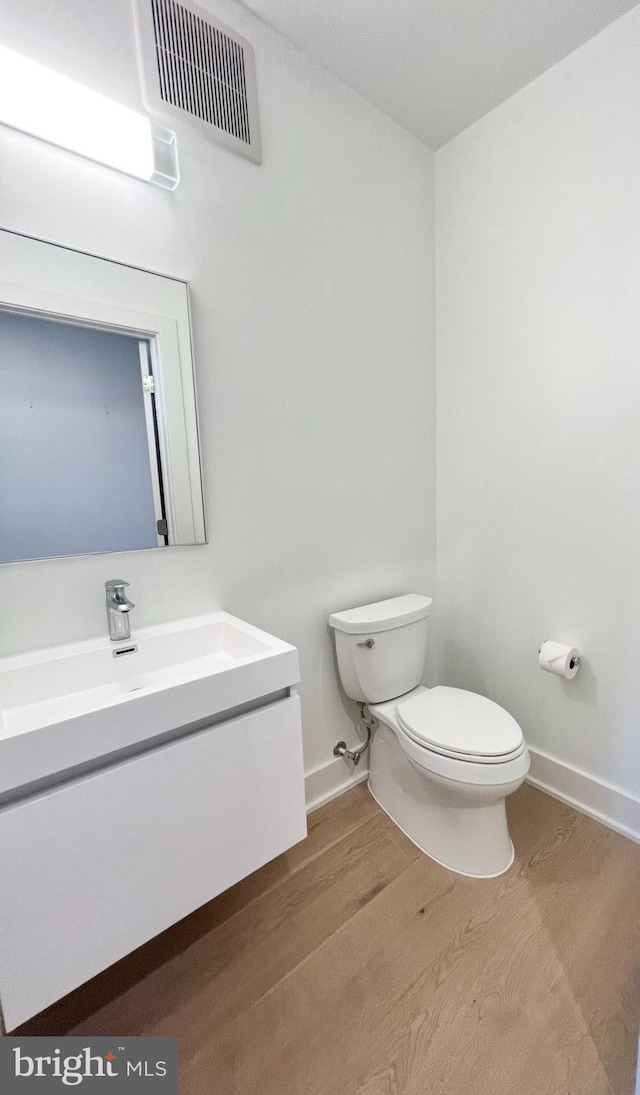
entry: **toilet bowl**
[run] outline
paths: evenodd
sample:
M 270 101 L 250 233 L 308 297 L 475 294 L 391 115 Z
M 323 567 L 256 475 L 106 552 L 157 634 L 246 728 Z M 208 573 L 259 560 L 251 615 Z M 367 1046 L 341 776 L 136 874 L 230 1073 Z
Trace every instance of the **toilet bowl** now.
M 398 700 L 369 706 L 369 712 L 375 722 L 370 759 L 369 787 L 374 798 L 398 826 L 422 851 L 441 864 L 458 873 L 474 877 L 493 877 L 506 871 L 513 863 L 514 851 L 507 825 L 505 799 L 521 785 L 529 769 L 529 755 L 518 724 L 513 720 L 513 746 L 509 751 L 494 755 L 466 753 L 439 744 L 459 734 L 465 723 L 456 703 L 461 698 L 464 716 L 470 720 L 475 704 L 482 722 L 489 723 L 493 713 L 498 723 L 506 713 L 502 708 L 483 697 L 456 689 L 443 689 L 439 686 L 430 690 L 420 687 Z M 450 706 L 449 722 L 443 715 L 437 729 L 438 746 L 419 740 L 417 732 L 408 732 L 402 716 L 403 705 L 418 696 L 424 696 L 427 711 L 430 700 L 441 701 L 443 691 Z M 432 724 L 424 722 L 425 736 L 436 733 Z M 478 746 L 483 739 L 476 733 L 473 745 Z M 473 721 L 465 724 L 473 735 Z M 420 726 L 414 716 L 412 727 Z M 492 748 L 485 738 L 485 749 Z
M 428 689 L 418 683 L 425 664 L 430 598 L 408 595 L 331 615 L 330 624 L 335 630 L 339 672 L 346 694 L 366 705 L 374 724 L 371 747 L 369 785 L 373 797 L 397 825 L 427 855 L 452 871 L 472 877 L 494 877 L 508 870 L 515 854 L 508 830 L 504 799 L 523 783 L 529 767 L 529 755 L 520 726 L 502 707 L 485 697 L 460 689 L 438 686 Z

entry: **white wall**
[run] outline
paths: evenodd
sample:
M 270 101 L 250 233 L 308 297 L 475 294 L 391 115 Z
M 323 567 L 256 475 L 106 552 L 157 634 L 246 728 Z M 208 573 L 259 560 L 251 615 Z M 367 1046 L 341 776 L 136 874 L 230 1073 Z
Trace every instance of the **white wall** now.
M 636 797 L 640 794 L 640 377 L 640 10 L 636 9 L 437 152 L 438 508 L 440 681 L 483 691 L 513 711 L 539 755 L 537 777 L 639 833 L 640 803 L 572 772 L 571 765 Z M 548 636 L 582 647 L 587 663 L 570 684 L 543 673 L 537 666 L 537 646 Z
M 6 653 L 101 633 L 105 627 L 102 582 L 115 572 L 130 581 L 137 625 L 222 607 L 276 633 L 300 648 L 306 764 L 309 769 L 329 759 L 336 738 L 354 734 L 337 685 L 326 619 L 328 612 L 397 592 L 434 590 L 434 411 L 432 153 L 230 0 L 210 1 L 211 10 L 251 40 L 257 55 L 264 161 L 260 168 L 205 142 L 184 127 L 178 130 L 182 183 L 173 195 L 102 169 L 8 130 L 0 131 L 0 225 L 187 279 L 192 289 L 209 544 L 204 547 L 8 566 L 0 571 L 0 649 Z M 133 106 L 140 106 L 130 0 L 0 0 L 2 40 Z

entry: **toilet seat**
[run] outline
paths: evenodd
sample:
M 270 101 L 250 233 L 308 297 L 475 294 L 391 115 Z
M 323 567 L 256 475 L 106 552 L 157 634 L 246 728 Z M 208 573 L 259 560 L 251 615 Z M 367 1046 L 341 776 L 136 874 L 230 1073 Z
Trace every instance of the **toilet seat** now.
M 429 692 L 424 686 L 419 686 L 404 696 L 378 704 L 369 705 L 368 710 L 371 716 L 391 729 L 396 736 L 402 750 L 414 766 L 437 777 L 460 784 L 496 787 L 526 777 L 530 762 L 526 741 L 512 753 L 490 757 L 484 761 L 479 756 L 451 752 L 451 756 L 429 747 L 425 739 L 416 740 L 401 724 L 398 715 L 398 709 L 402 706 L 405 712 L 410 701 Z
M 456 760 L 482 764 L 498 764 L 517 758 L 525 751 L 526 746 L 521 729 L 515 719 L 497 704 L 478 694 L 455 688 L 438 686 L 415 693 L 397 704 L 395 712 L 399 729 L 414 743 L 426 751 Z

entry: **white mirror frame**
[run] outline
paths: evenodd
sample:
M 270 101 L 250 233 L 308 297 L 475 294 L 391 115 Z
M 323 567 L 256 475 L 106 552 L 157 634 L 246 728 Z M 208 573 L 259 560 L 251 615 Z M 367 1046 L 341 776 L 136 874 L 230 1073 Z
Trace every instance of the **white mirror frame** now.
M 138 336 L 150 340 L 156 395 L 158 435 L 170 546 L 206 543 L 192 350 L 188 283 L 6 230 L 0 228 L 0 307 L 46 318 L 62 320 Z

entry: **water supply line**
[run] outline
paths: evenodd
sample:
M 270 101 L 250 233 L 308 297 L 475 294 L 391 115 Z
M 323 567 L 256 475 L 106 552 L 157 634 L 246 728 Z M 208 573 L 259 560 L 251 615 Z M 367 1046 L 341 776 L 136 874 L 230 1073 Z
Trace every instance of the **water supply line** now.
M 333 755 L 346 757 L 353 762 L 354 766 L 357 766 L 362 756 L 370 745 L 374 723 L 374 719 L 367 719 L 364 712 L 365 707 L 365 703 L 359 701 L 358 706 L 360 709 L 360 719 L 363 724 L 367 734 L 367 738 L 365 742 L 357 748 L 353 750 L 348 749 L 344 741 L 338 741 L 334 747 L 333 751 Z

